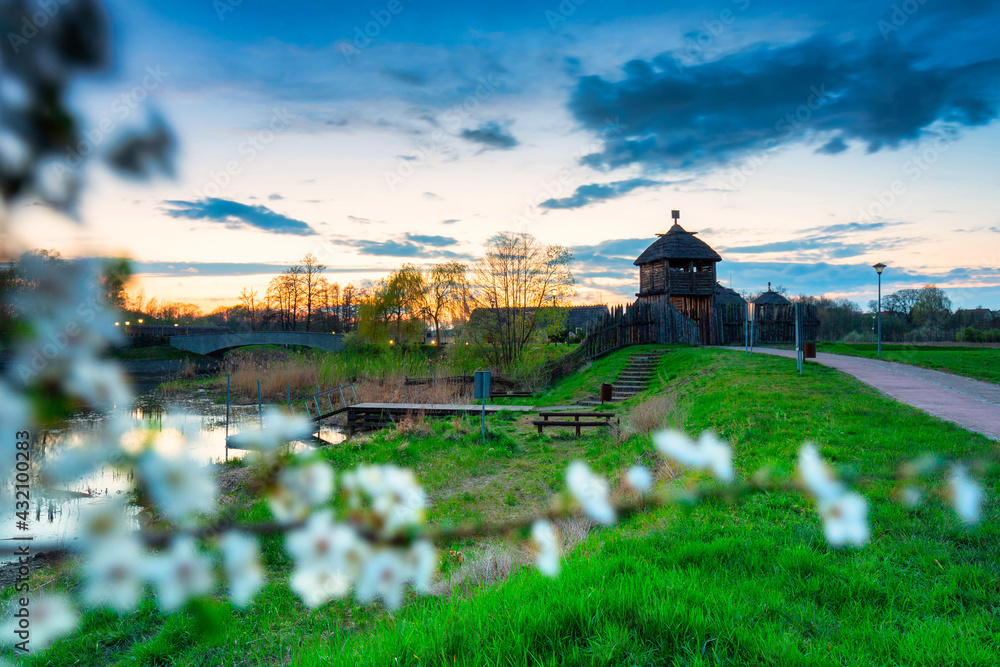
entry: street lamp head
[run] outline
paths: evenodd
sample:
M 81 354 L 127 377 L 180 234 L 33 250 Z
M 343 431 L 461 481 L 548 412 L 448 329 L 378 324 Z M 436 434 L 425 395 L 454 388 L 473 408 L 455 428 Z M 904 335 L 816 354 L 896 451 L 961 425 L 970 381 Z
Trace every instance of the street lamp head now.
M 872 266 L 876 270 L 877 274 L 881 275 L 881 274 L 886 267 L 886 265 L 880 262 Z

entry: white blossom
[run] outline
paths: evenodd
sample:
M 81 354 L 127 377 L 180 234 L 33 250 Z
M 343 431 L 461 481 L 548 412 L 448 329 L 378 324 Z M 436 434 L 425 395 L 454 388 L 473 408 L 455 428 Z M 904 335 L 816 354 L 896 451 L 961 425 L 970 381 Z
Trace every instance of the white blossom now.
M 901 502 L 908 507 L 914 508 L 920 505 L 923 499 L 921 491 L 914 487 L 906 487 L 901 492 Z
M 418 593 L 425 594 L 430 592 L 432 579 L 438 565 L 438 554 L 432 543 L 427 539 L 415 541 L 408 552 L 409 564 L 409 569 L 412 575 L 412 581 L 414 588 Z
M 645 467 L 640 465 L 636 465 L 629 469 L 626 474 L 626 482 L 629 488 L 640 494 L 647 494 L 652 490 L 653 484 L 653 477 L 650 471 Z
M 13 462 L 15 457 L 14 453 L 16 440 L 14 436 L 19 431 L 26 430 L 31 431 L 33 426 L 31 416 L 31 407 L 29 401 L 21 394 L 9 388 L 4 381 L 0 379 L 0 433 L 4 434 L 0 439 L 0 454 L 5 462 Z
M 21 137 L 5 128 L 0 128 L 0 173 L 5 177 L 19 176 L 24 174 L 31 159 L 31 150 Z
M 104 411 L 109 411 L 116 407 L 120 408 L 128 407 L 131 402 L 131 393 L 122 369 L 114 362 L 97 360 L 88 358 L 81 358 L 72 364 L 62 383 L 64 389 L 69 395 L 77 397 L 93 408 Z
M 806 441 L 800 448 L 798 462 L 798 468 L 802 480 L 811 494 L 818 500 L 832 502 L 845 492 L 844 486 L 834 477 L 821 457 L 816 446 Z
M 119 497 L 92 503 L 80 510 L 80 536 L 83 542 L 91 548 L 95 548 L 104 542 L 118 540 L 126 536 L 128 532 L 127 507 L 125 502 Z
M 661 455 L 684 465 L 698 469 L 710 469 L 717 479 L 725 483 L 730 483 L 736 478 L 732 460 L 732 450 L 728 444 L 720 440 L 710 431 L 703 432 L 696 443 L 680 430 L 664 430 L 653 434 L 653 444 Z
M 381 519 L 382 534 L 387 537 L 422 524 L 425 518 L 426 498 L 412 471 L 392 465 L 382 466 L 361 466 L 354 471 L 343 473 L 342 482 L 348 508 L 359 509 L 366 497 L 369 502 L 373 513 Z
M 824 522 L 824 531 L 827 542 L 834 547 L 840 547 L 846 545 L 861 546 L 866 545 L 870 538 L 870 533 L 867 521 L 868 508 L 866 500 L 855 492 L 846 492 L 831 501 L 823 500 L 819 501 L 818 506 L 819 512 Z
M 75 630 L 78 622 L 78 615 L 65 596 L 56 594 L 32 595 L 30 602 L 30 633 L 28 646 L 32 652 L 42 651 L 59 638 Z M 21 630 L 18 618 L 13 617 L 0 624 L 0 644 L 13 644 L 22 640 L 14 633 Z
M 157 556 L 150 561 L 147 574 L 156 585 L 160 606 L 168 612 L 179 608 L 192 598 L 209 594 L 213 589 L 212 562 L 208 557 L 198 552 L 194 539 L 186 536 L 175 540 L 166 554 Z
M 558 576 L 561 566 L 559 547 L 554 528 L 550 522 L 545 520 L 537 520 L 533 523 L 531 532 L 532 538 L 537 545 L 536 564 L 540 572 L 549 577 L 554 577 Z
M 264 414 L 263 421 L 264 425 L 262 429 L 242 432 L 231 437 L 232 443 L 241 448 L 268 453 L 276 451 L 279 447 L 289 442 L 309 435 L 315 430 L 315 426 L 303 415 L 289 415 L 276 408 L 271 408 Z
M 135 608 L 141 595 L 144 582 L 146 555 L 138 541 L 132 536 L 120 535 L 103 539 L 90 552 L 84 566 L 87 582 L 84 598 L 89 606 L 109 606 L 120 612 L 128 612 Z
M 348 593 L 360 570 L 361 565 L 367 553 L 367 547 L 350 525 L 334 523 L 332 510 L 322 510 L 310 516 L 303 528 L 289 532 L 286 538 L 286 549 L 297 564 L 290 580 L 290 586 L 308 606 L 315 607 L 333 598 L 342 598 Z
M 820 455 L 815 445 L 807 442 L 802 445 L 799 452 L 799 473 L 804 484 L 817 501 L 817 509 L 824 522 L 824 534 L 829 545 L 839 547 L 846 545 L 862 546 L 870 540 L 870 531 L 867 520 L 868 509 L 866 500 L 856 493 L 848 491 L 832 474 Z
M 613 523 L 616 518 L 616 512 L 609 502 L 608 493 L 608 484 L 604 479 L 594 474 L 584 462 L 578 460 L 571 463 L 567 470 L 566 480 L 569 491 L 587 515 L 597 522 L 606 525 Z
M 169 518 L 183 524 L 189 524 L 200 514 L 212 512 L 216 507 L 217 490 L 215 481 L 208 467 L 189 457 L 183 455 L 169 458 L 160 455 L 153 451 L 146 451 L 140 458 L 139 469 L 150 495 L 158 508 Z
M 380 597 L 385 607 L 391 610 L 399 608 L 402 604 L 405 584 L 412 576 L 406 563 L 395 550 L 386 548 L 377 551 L 363 563 L 355 594 L 356 599 L 362 603 L 368 603 Z
M 330 498 L 334 490 L 334 471 L 328 464 L 322 461 L 316 461 L 306 465 L 284 468 L 279 475 L 276 485 L 269 491 L 268 502 L 273 515 L 278 522 L 285 523 L 300 521 L 307 516 L 312 509 L 326 503 Z
M 969 476 L 966 467 L 960 464 L 954 464 L 951 468 L 951 473 L 949 481 L 949 493 L 951 502 L 960 519 L 968 525 L 977 524 L 981 518 L 981 507 L 984 497 L 984 493 L 981 487 Z
M 259 545 L 254 537 L 235 531 L 229 531 L 221 538 L 220 545 L 223 557 L 223 563 L 229 586 L 230 598 L 237 607 L 244 607 L 248 605 L 264 582 L 264 570 L 261 563 Z
M 115 442 L 109 442 L 103 439 L 94 441 L 87 439 L 80 445 L 61 449 L 51 460 L 46 460 L 40 472 L 44 480 L 51 485 L 58 485 L 76 481 L 98 466 L 112 459 L 119 450 Z

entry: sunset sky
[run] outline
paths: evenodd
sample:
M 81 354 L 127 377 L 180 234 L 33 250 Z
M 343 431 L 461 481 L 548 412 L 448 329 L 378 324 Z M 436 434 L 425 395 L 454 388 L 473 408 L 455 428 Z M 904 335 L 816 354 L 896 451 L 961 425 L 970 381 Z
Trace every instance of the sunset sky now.
M 1000 4 L 990 0 L 831 1 L 603 2 L 599 0 L 448 2 L 405 0 L 339 3 L 238 0 L 115 0 L 108 5 L 115 31 L 116 69 L 75 88 L 73 101 L 84 117 L 84 141 L 100 144 L 110 135 L 148 124 L 158 113 L 173 127 L 178 143 L 175 178 L 132 184 L 92 165 L 79 224 L 34 206 L 22 210 L 17 222 L 34 245 L 59 249 L 66 255 L 132 256 L 147 296 L 197 303 L 207 310 L 234 303 L 242 287 L 264 288 L 272 275 L 312 251 L 339 283 L 377 279 L 404 262 L 472 261 L 497 231 L 523 231 L 572 249 L 580 302 L 627 301 L 637 289 L 636 256 L 670 225 L 670 209 L 681 209 L 681 223 L 720 252 L 719 281 L 738 289 L 761 290 L 770 281 L 798 294 L 846 296 L 864 305 L 875 294 L 874 262 L 886 262 L 883 292 L 930 283 L 946 288 L 956 307 L 1000 307 L 1000 40 Z

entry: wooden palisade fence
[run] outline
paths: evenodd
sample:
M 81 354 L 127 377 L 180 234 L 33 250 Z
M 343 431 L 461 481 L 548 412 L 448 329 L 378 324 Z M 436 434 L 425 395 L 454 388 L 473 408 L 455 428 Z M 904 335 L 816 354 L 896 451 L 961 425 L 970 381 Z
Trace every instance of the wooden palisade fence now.
M 694 345 L 699 344 L 700 336 L 698 325 L 669 303 L 669 298 L 647 298 L 626 306 L 619 305 L 612 308 L 609 314 L 594 323 L 587 329 L 585 337 L 574 351 L 562 358 L 551 362 L 546 370 L 553 379 L 570 373 L 585 362 L 626 346 L 648 344 L 683 343 Z

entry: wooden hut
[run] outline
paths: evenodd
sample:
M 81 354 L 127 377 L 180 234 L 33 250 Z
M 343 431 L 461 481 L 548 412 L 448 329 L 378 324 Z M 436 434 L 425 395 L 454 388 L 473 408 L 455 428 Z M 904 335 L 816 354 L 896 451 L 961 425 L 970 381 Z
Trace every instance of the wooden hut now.
M 675 223 L 666 233 L 656 235 L 660 237 L 646 249 L 634 262 L 640 269 L 640 288 L 636 296 L 639 303 L 657 303 L 666 300 L 698 325 L 702 344 L 715 344 L 712 323 L 717 282 L 716 277 L 716 263 L 722 260 L 721 256 L 702 240 L 696 237 L 697 232 L 688 232 L 679 225 L 679 211 L 674 210 L 672 214 Z

